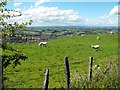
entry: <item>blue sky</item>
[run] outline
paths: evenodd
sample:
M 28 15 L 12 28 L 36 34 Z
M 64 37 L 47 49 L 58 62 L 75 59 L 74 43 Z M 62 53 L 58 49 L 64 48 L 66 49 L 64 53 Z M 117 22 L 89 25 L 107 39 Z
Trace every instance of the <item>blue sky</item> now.
M 82 17 L 95 18 L 99 18 L 97 17 L 101 16 L 105 14 L 108 14 L 114 6 L 118 4 L 117 2 L 53 2 L 51 3 L 43 3 L 42 6 L 46 6 L 51 7 L 55 6 L 59 7 L 59 8 L 64 10 L 65 9 L 72 9 L 80 13 L 78 14 L 82 16 Z
M 28 19 L 32 19 L 33 18 L 33 26 L 52 26 L 61 25 L 65 26 L 74 25 L 86 25 L 91 26 L 95 25 L 100 26 L 100 25 L 109 26 L 116 26 L 117 24 L 117 17 L 119 17 L 115 14 L 117 14 L 116 8 L 117 10 L 116 6 L 118 6 L 118 2 L 49 2 L 49 0 L 46 2 L 41 2 L 43 3 L 35 2 L 9 2 L 6 7 L 12 9 L 21 10 L 23 13 L 23 17 L 19 17 L 14 19 L 14 18 L 9 21 L 12 22 L 16 20 L 19 21 L 20 19 L 22 23 Z M 37 6 L 34 5 L 36 4 Z M 46 0 L 42 0 L 44 1 Z M 33 17 L 32 16 L 33 14 Z
M 118 2 L 120 0 L 53 0 L 50 2 Z M 35 2 L 39 0 L 37 0 L 14 0 L 14 2 Z

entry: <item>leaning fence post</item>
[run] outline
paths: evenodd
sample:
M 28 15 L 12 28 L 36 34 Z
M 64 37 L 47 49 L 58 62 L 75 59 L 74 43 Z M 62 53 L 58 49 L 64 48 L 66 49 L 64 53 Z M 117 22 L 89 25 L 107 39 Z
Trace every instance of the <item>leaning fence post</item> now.
M 68 90 L 70 89 L 70 73 L 69 66 L 68 57 L 65 57 L 64 60 L 64 66 L 66 77 L 66 86 Z
M 49 77 L 49 69 L 46 69 L 45 78 L 43 88 L 43 90 L 48 90 Z
M 89 57 L 89 73 L 88 80 L 91 81 L 92 79 L 92 69 L 93 61 L 93 57 Z
M 110 62 L 107 67 L 104 73 L 105 74 L 109 71 L 112 65 L 112 62 Z

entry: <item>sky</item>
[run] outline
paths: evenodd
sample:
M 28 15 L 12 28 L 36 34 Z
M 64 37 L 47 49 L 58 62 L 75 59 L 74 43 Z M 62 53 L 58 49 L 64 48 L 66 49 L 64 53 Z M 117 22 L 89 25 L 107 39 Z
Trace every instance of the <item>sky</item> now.
M 119 8 L 118 2 L 114 1 L 116 2 L 76 2 L 78 1 L 70 2 L 71 1 L 65 2 L 51 2 L 51 0 L 35 0 L 37 1 L 25 2 L 18 2 L 16 1 L 8 2 L 6 7 L 4 8 L 14 9 L 22 12 L 22 16 L 13 18 L 12 17 L 9 21 L 8 19 L 7 22 L 12 23 L 16 21 L 16 22 L 20 23 L 25 22 L 31 20 L 33 20 L 33 22 L 31 26 L 117 26 L 118 24 L 118 17 L 120 13 L 119 14 L 118 6 Z M 13 14 L 17 14 L 19 13 L 15 13 Z

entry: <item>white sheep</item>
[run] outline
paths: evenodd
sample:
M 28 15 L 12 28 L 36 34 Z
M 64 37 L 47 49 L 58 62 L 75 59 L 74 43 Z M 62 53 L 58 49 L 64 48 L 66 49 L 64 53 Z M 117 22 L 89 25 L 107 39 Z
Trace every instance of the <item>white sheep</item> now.
M 46 46 L 47 42 L 41 42 L 37 45 L 40 46 Z
M 81 34 L 81 36 L 84 36 L 84 34 Z
M 98 50 L 100 46 L 98 45 L 93 45 L 91 46 L 95 51 L 99 51 Z
M 110 34 L 114 34 L 111 30 Z
M 100 40 L 100 37 L 97 37 L 97 40 Z

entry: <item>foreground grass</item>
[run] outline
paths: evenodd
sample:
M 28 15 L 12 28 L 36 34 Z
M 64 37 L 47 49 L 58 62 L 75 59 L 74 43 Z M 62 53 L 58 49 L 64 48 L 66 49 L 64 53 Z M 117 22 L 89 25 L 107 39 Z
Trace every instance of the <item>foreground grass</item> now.
M 114 88 L 119 89 L 120 87 L 120 76 L 118 74 L 118 66 L 116 64 L 112 64 L 112 67 L 107 71 L 109 72 L 105 73 L 104 72 L 106 68 L 102 66 L 96 67 L 93 66 L 93 70 L 92 79 L 90 82 L 88 79 L 88 75 L 86 76 L 85 74 L 81 74 L 78 72 L 77 71 L 73 77 L 72 76 L 71 88 L 82 88 L 86 89 L 93 88 L 104 88 L 109 89 L 107 88 L 114 89 Z
M 57 88 L 61 87 L 65 87 L 65 79 L 63 63 L 65 61 L 63 60 L 65 56 L 68 56 L 69 58 L 70 67 L 71 77 L 75 77 L 74 76 L 77 70 L 81 75 L 86 74 L 87 76 L 88 72 L 89 56 L 93 56 L 94 58 L 94 65 L 97 64 L 99 64 L 103 66 L 104 68 L 110 61 L 113 62 L 115 64 L 117 64 L 118 56 L 118 35 L 116 34 L 111 35 L 109 34 L 101 34 L 99 35 L 87 35 L 83 37 L 79 36 L 70 37 L 62 38 L 57 39 L 48 41 L 48 43 L 47 47 L 40 47 L 39 48 L 38 43 L 25 44 L 11 44 L 13 47 L 21 51 L 28 56 L 28 59 L 25 61 L 21 61 L 21 65 L 20 65 L 15 68 L 14 68 L 11 66 L 7 67 L 3 74 L 10 78 L 4 81 L 4 85 L 7 87 L 14 88 L 41 88 L 43 84 L 44 78 L 44 76 L 46 68 L 49 68 L 50 72 L 49 83 L 49 88 L 52 88 L 57 87 Z M 94 51 L 90 46 L 95 44 L 99 44 L 100 45 L 100 49 L 98 51 Z M 10 54 L 15 54 L 8 51 L 5 52 L 2 53 L 5 54 L 7 53 Z M 97 40 L 96 37 L 99 36 L 101 40 Z

